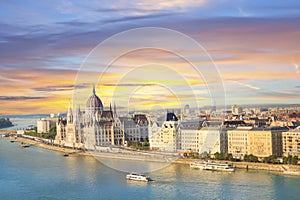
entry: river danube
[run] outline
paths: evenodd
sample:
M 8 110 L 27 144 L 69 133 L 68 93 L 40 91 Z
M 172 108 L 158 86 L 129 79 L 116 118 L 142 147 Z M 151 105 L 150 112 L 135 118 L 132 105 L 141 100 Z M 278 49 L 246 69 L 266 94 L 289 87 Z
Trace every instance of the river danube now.
M 0 199 L 27 199 L 29 200 L 34 199 L 38 200 L 45 199 L 49 200 L 68 199 L 166 199 L 282 199 L 300 199 L 300 178 L 296 177 L 284 176 L 273 173 L 258 171 L 252 171 L 238 170 L 233 173 L 202 171 L 190 169 L 188 165 L 176 164 L 172 164 L 160 170 L 152 172 L 148 175 L 156 181 L 148 183 L 140 183 L 125 180 L 126 173 L 117 171 L 102 164 L 91 156 L 73 155 L 65 158 L 61 153 L 35 147 L 24 148 L 20 148 L 18 143 L 10 143 L 8 139 L 0 138 Z

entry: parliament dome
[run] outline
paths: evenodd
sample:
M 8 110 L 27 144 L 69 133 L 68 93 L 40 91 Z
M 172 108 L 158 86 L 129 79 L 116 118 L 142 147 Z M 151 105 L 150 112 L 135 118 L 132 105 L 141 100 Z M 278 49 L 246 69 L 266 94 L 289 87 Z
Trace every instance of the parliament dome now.
M 86 103 L 86 108 L 91 108 L 103 110 L 103 105 L 101 99 L 97 96 L 95 91 L 95 87 L 93 88 L 93 92 L 92 96 L 90 96 Z

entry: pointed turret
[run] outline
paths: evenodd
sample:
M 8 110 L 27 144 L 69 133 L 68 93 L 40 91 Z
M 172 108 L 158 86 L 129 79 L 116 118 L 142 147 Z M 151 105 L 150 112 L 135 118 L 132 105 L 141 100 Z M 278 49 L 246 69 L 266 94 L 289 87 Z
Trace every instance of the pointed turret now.
M 73 123 L 73 115 L 71 106 L 71 102 L 69 100 L 69 104 L 67 116 L 67 122 L 69 123 Z
M 93 91 L 92 91 L 94 95 L 96 95 L 95 86 L 94 84 L 93 87 Z
M 75 110 L 75 113 L 73 121 L 74 121 L 74 124 L 79 124 L 81 119 L 81 114 L 80 105 L 78 105 Z
M 113 111 L 114 117 L 118 117 L 117 112 L 116 103 L 114 101 L 114 106 Z

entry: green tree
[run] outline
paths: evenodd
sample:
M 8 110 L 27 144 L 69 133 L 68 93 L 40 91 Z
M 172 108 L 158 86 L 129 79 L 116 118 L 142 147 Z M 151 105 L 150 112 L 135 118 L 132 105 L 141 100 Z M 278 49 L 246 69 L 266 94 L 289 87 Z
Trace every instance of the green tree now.
M 12 122 L 8 119 L 10 118 L 1 118 L 0 121 L 0 128 L 5 128 L 13 126 Z
M 224 160 L 235 161 L 235 160 L 232 155 L 233 154 L 222 153 L 216 152 L 214 155 L 215 159 L 218 160 Z
M 52 126 L 50 129 L 48 134 L 47 135 L 48 138 L 46 139 L 50 139 L 54 140 L 56 136 L 57 132 L 56 126 Z
M 210 155 L 205 151 L 206 152 L 203 152 L 198 156 L 202 159 L 210 159 Z
M 278 163 L 276 155 L 272 155 L 268 157 L 265 157 L 263 160 L 264 163 L 268 163 L 277 164 Z
M 298 164 L 298 160 L 299 160 L 297 156 L 292 157 L 294 156 L 291 155 L 288 155 L 288 157 L 284 157 L 283 159 L 283 163 L 286 164 L 290 164 L 297 165 Z
M 250 162 L 250 160 L 249 155 L 245 154 L 247 155 L 244 155 L 244 159 L 242 159 L 246 162 Z
M 220 160 L 220 153 L 218 152 L 217 151 L 214 155 L 214 157 L 216 160 Z
M 246 154 L 244 157 L 244 161 L 247 162 L 258 162 L 258 157 L 251 154 L 249 155 Z
M 230 153 L 231 154 L 226 154 L 226 160 L 234 161 L 238 161 L 235 159 L 234 159 L 232 154 Z
M 296 156 L 295 155 L 292 159 L 291 164 L 296 165 L 298 164 L 298 157 Z
M 199 153 L 197 152 L 192 152 L 190 156 L 192 158 L 199 158 Z

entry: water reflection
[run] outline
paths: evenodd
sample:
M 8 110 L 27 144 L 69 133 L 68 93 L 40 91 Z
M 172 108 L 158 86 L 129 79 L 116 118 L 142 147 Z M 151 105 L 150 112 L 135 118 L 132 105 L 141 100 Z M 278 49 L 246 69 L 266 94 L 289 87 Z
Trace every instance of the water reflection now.
M 84 156 L 71 155 L 67 157 L 62 157 L 62 159 L 64 159 L 65 164 L 61 168 L 62 171 L 69 180 L 70 181 L 74 181 L 78 179 L 83 179 L 86 181 L 91 183 L 91 184 L 96 182 L 95 175 L 97 171 L 98 163 L 96 160 L 90 157 Z
M 118 170 L 122 172 L 126 172 L 128 173 L 133 172 L 142 173 L 146 173 L 162 169 L 163 168 L 170 164 L 169 163 L 157 162 L 153 162 L 143 161 L 119 159 L 103 158 L 97 158 L 99 161 L 108 167 L 112 168 L 113 169 Z

